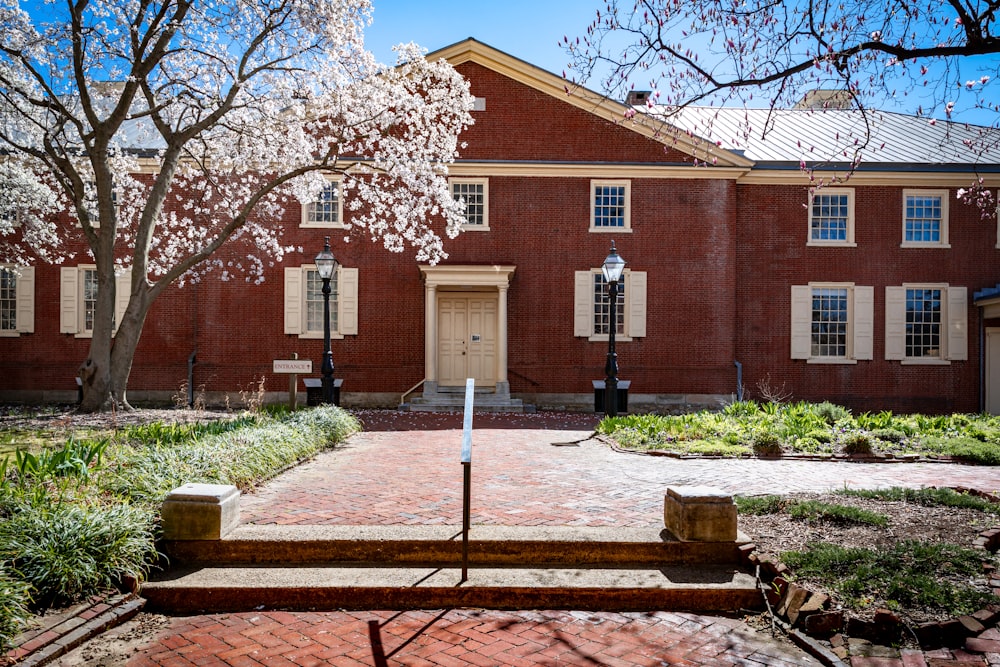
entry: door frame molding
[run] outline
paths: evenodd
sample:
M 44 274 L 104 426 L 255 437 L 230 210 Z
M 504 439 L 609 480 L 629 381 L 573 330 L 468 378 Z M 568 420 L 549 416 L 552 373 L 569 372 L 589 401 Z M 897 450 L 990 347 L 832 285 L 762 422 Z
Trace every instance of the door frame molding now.
M 989 339 L 991 335 L 1000 335 L 1000 327 L 991 327 L 984 327 L 983 336 L 983 377 L 984 381 L 983 392 L 983 403 L 982 407 L 984 411 L 989 412 L 990 402 L 993 392 L 1000 392 L 1000 386 L 993 386 L 991 364 L 1000 364 L 1000 359 L 992 359 L 990 352 Z
M 469 291 L 496 292 L 498 296 L 496 343 L 497 347 L 496 366 L 497 392 L 509 393 L 507 369 L 507 296 L 510 283 L 516 267 L 512 265 L 455 265 L 439 266 L 421 265 L 420 269 L 425 286 L 425 391 L 436 392 L 438 377 L 438 316 L 437 293 L 441 291 Z

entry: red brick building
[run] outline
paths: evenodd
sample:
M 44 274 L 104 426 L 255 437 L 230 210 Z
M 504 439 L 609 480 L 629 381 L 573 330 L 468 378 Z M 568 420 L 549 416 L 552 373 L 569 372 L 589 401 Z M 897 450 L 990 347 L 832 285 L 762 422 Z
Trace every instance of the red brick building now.
M 167 401 L 188 385 L 214 403 L 263 385 L 272 401 L 287 400 L 288 376 L 272 373 L 273 359 L 310 358 L 317 373 L 322 352 L 322 308 L 313 261 L 326 235 L 341 266 L 336 277 L 332 351 L 345 405 L 435 404 L 471 376 L 483 390 L 480 402 L 517 410 L 523 406 L 593 408 L 592 380 L 601 379 L 607 350 L 609 305 L 599 268 L 613 241 L 627 265 L 616 328 L 621 379 L 630 380 L 630 410 L 672 411 L 718 405 L 744 389 L 754 398 L 763 382 L 798 399 L 829 400 L 863 410 L 1000 411 L 1000 289 L 998 226 L 955 198 L 979 174 L 992 189 L 1000 185 L 1000 166 L 940 160 L 940 151 L 898 155 L 889 148 L 867 161 L 847 183 L 809 195 L 809 182 L 785 139 L 710 147 L 686 133 L 665 132 L 653 122 L 627 120 L 628 107 L 580 89 L 567 95 L 562 79 L 470 39 L 431 55 L 449 59 L 470 82 L 478 106 L 451 178 L 455 193 L 467 199 L 469 224 L 458 238 L 445 243 L 449 258 L 437 266 L 419 265 L 405 254 L 393 254 L 359 236 L 346 243 L 342 222 L 351 215 L 332 181 L 319 204 L 287 208 L 283 241 L 304 249 L 266 272 L 263 284 L 213 280 L 168 290 L 151 309 L 128 385 L 131 401 Z M 76 369 L 87 353 L 87 267 L 38 265 L 0 290 L 0 312 L 12 314 L 0 330 L 0 400 L 72 400 Z M 909 147 L 937 142 L 927 121 L 891 116 L 885 127 L 925 128 L 927 135 L 901 137 Z M 791 125 L 800 139 L 818 140 L 810 121 L 828 129 L 838 116 L 830 111 Z

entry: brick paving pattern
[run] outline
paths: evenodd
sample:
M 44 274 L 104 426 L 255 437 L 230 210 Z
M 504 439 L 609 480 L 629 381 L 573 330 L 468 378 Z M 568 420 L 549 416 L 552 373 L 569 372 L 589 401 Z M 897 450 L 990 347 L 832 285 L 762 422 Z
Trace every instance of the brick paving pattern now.
M 389 665 L 456 667 L 467 665 L 527 667 L 534 666 L 605 666 L 609 667 L 706 665 L 760 667 L 791 667 L 821 664 L 793 647 L 754 633 L 737 620 L 677 613 L 509 612 L 450 610 L 446 611 L 303 613 L 277 612 L 206 616 L 176 620 L 168 633 L 129 662 L 130 667 L 164 667 L 232 665 L 255 667 L 259 665 L 292 666 L 382 667 Z

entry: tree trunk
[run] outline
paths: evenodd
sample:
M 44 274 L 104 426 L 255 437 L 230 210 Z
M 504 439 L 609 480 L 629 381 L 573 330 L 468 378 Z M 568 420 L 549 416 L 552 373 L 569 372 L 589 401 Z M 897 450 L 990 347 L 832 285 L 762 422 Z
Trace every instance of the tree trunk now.
M 98 284 L 94 314 L 92 335 L 89 354 L 77 371 L 82 383 L 82 400 L 78 408 L 78 412 L 91 413 L 112 409 L 113 403 L 111 388 L 111 356 L 112 338 L 114 334 L 115 298 L 115 280 L 113 267 L 109 261 L 103 266 L 98 262 L 97 274 Z

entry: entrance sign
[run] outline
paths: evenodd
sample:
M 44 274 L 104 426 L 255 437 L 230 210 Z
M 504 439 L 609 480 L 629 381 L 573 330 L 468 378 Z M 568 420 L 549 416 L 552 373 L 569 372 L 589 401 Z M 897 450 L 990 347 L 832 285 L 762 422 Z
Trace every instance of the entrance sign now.
M 288 360 L 273 360 L 273 373 L 289 374 L 312 373 L 312 360 L 286 359 Z

